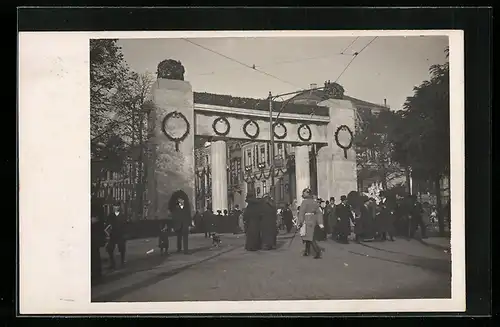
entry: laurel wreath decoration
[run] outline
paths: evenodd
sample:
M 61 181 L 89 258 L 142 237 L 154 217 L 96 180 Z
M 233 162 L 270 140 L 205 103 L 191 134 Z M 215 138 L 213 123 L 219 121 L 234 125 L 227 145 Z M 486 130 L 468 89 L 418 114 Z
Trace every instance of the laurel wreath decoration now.
M 287 134 L 287 129 L 285 125 L 280 122 L 275 122 L 273 125 L 273 129 L 274 137 L 281 140 L 282 139 L 286 138 Z M 277 134 L 275 130 L 277 126 L 281 126 L 284 130 L 284 134 L 280 136 L 280 135 Z
M 346 125 L 343 125 L 339 126 L 335 133 L 335 140 L 337 145 L 344 150 L 344 156 L 347 160 L 347 150 L 351 148 L 353 143 L 353 139 L 354 137 L 353 133 L 350 128 Z M 347 131 L 349 134 L 350 135 L 349 142 L 347 145 L 343 144 L 341 144 L 339 138 L 338 139 L 339 133 L 342 131 Z
M 187 136 L 189 135 L 190 127 L 189 121 L 187 119 L 183 114 L 177 111 L 175 111 L 168 113 L 164 118 L 162 124 L 162 130 L 165 135 L 170 141 L 175 142 L 175 145 L 176 151 L 179 151 L 179 143 L 186 139 Z M 167 121 L 173 118 L 179 118 L 183 119 L 186 124 L 186 129 L 183 134 L 179 137 L 175 137 L 170 134 L 169 133 L 166 129 Z
M 212 128 L 215 133 L 220 136 L 226 136 L 230 131 L 230 124 L 228 120 L 224 117 L 219 117 L 213 121 Z M 227 127 L 228 128 L 224 131 L 222 131 L 222 132 L 216 129 L 216 125 L 220 122 L 224 122 Z
M 312 132 L 310 128 L 307 124 L 301 124 L 298 129 L 298 135 L 299 139 L 305 142 L 307 142 L 311 140 L 312 136 Z M 300 132 L 302 128 L 306 128 L 309 132 L 309 136 L 306 138 L 302 137 L 301 133 Z
M 243 126 L 243 131 L 247 137 L 253 139 L 257 138 L 260 132 L 260 128 L 258 124 L 253 120 L 248 120 Z M 248 134 L 247 127 L 253 123 L 256 127 L 256 131 L 254 135 L 251 135 L 249 132 Z

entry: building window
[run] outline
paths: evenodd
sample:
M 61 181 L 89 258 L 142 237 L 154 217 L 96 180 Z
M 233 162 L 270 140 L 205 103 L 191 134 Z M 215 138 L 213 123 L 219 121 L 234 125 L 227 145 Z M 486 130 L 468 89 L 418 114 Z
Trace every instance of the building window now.
M 268 143 L 266 144 L 267 150 L 267 162 L 270 166 L 271 163 L 270 158 L 270 144 Z
M 268 181 L 264 180 L 262 182 L 262 189 L 263 195 L 267 194 L 267 182 Z
M 246 162 L 246 166 L 248 166 L 252 165 L 252 153 L 251 149 L 248 149 L 247 151 Z
M 236 171 L 237 183 L 240 184 L 240 179 L 242 174 L 241 165 L 241 159 L 238 159 L 236 162 Z
M 258 154 L 259 154 L 258 150 L 258 146 L 256 144 L 254 147 L 253 165 L 255 167 L 259 166 L 258 165 Z
M 282 178 L 280 181 L 280 200 L 283 200 L 284 199 L 284 195 L 285 191 L 284 182 Z
M 278 153 L 277 158 L 279 159 L 283 159 L 283 144 L 279 143 L 278 142 L 277 148 L 278 152 L 277 150 Z
M 260 163 L 265 163 L 266 161 L 265 146 L 261 146 L 260 149 Z

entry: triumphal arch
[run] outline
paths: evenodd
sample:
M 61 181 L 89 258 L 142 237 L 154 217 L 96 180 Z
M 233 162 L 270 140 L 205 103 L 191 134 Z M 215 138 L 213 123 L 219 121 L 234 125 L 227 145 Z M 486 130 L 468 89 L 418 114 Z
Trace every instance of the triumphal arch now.
M 219 104 L 215 101 L 205 101 L 210 95 L 194 97 L 191 85 L 188 81 L 158 78 L 152 88 L 152 101 L 154 105 L 149 117 L 148 168 L 148 218 L 153 219 L 162 216 L 171 193 L 179 189 L 183 190 L 195 201 L 195 135 L 210 139 L 211 184 L 211 202 L 213 211 L 227 209 L 228 182 L 227 177 L 227 142 L 231 139 L 268 142 L 272 131 L 275 144 L 283 143 L 292 144 L 294 149 L 296 197 L 300 203 L 300 192 L 311 184 L 309 151 L 312 145 L 316 148 L 317 194 L 325 200 L 333 196 L 337 199 L 357 188 L 356 177 L 356 154 L 352 146 L 355 127 L 355 108 L 352 102 L 343 98 L 336 90 L 335 84 L 325 86 L 327 96 L 314 105 L 288 105 L 282 101 L 272 102 L 273 129 L 270 123 L 269 100 L 247 99 L 229 100 Z

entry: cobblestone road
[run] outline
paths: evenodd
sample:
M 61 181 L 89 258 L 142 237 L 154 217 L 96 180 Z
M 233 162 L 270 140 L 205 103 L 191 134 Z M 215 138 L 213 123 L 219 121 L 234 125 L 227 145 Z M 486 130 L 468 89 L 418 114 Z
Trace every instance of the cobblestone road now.
M 289 248 L 291 234 L 279 236 L 279 249 L 272 251 L 246 252 L 243 248 L 244 236 L 222 235 L 223 246 L 218 249 L 206 249 L 209 241 L 198 235 L 192 236 L 193 242 L 200 250 L 186 256 L 179 254 L 166 259 L 152 255 L 141 269 L 126 267 L 122 275 L 118 272 L 92 289 L 92 301 L 125 301 L 129 302 L 148 301 L 273 300 L 330 299 L 445 298 L 451 297 L 451 264 L 449 251 L 425 245 L 418 241 L 399 239 L 394 242 L 378 242 L 342 245 L 332 241 L 320 242 L 325 251 L 321 260 L 301 256 L 302 244 L 298 235 Z M 146 242 L 134 246 L 138 255 L 147 251 Z

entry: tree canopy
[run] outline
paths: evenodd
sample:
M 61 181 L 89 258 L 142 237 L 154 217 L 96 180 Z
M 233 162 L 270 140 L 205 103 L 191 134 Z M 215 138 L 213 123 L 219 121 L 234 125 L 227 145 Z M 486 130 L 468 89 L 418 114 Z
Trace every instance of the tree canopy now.
M 449 173 L 450 163 L 450 132 L 449 115 L 450 111 L 449 100 L 449 63 L 432 65 L 429 70 L 430 78 L 414 88 L 414 94 L 406 99 L 403 110 L 397 113 L 397 120 L 394 131 L 390 135 L 391 141 L 394 145 L 393 159 L 405 166 L 411 167 L 414 175 L 422 178 L 433 179 L 441 177 Z M 448 57 L 448 49 L 445 56 Z

